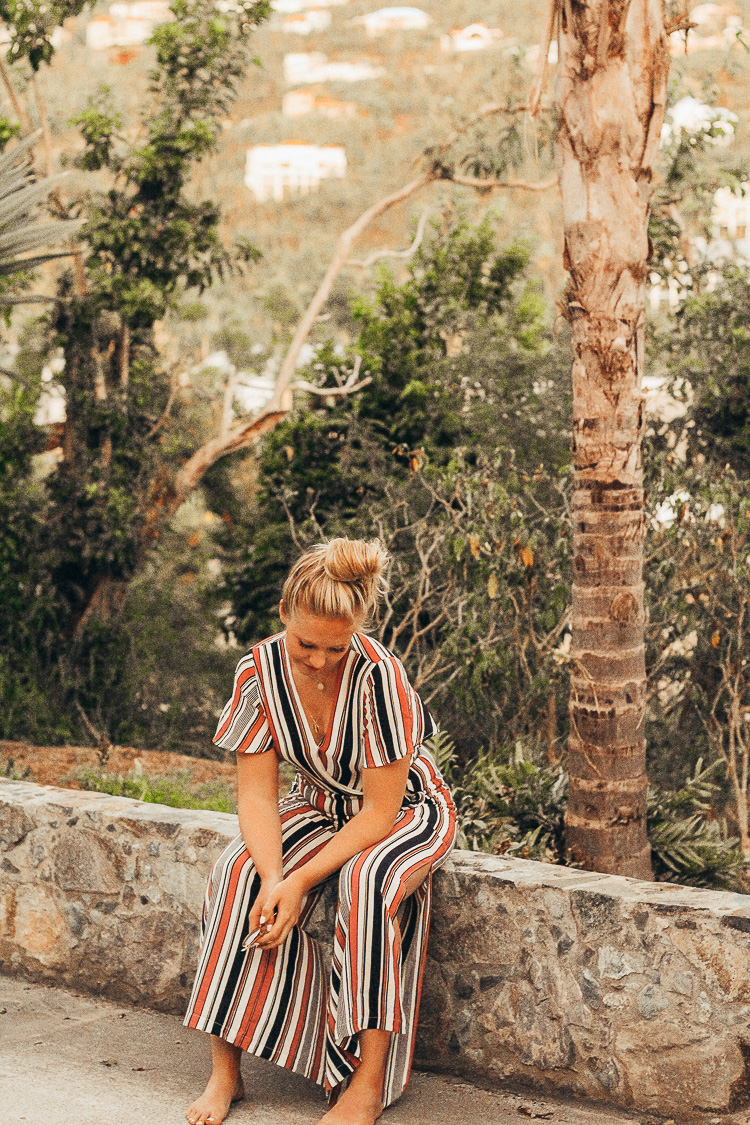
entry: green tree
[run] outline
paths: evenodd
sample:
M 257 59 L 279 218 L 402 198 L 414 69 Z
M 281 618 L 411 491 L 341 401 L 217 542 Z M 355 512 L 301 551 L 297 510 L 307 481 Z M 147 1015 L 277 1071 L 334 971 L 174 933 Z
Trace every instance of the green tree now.
M 364 526 L 363 515 L 407 483 L 415 468 L 427 463 L 436 468 L 447 465 L 459 447 L 470 460 L 500 444 L 517 451 L 519 461 L 535 470 L 541 461 L 556 468 L 567 463 L 566 403 L 561 384 L 561 351 L 553 346 L 545 322 L 545 306 L 537 286 L 527 278 L 528 248 L 517 244 L 498 249 L 495 225 L 487 220 L 475 228 L 463 222 L 428 239 L 411 262 L 409 278 L 401 285 L 384 273 L 373 302 L 357 299 L 353 305 L 359 336 L 347 355 L 338 357 L 330 346 L 320 350 L 310 372 L 320 386 L 340 387 L 353 365 L 372 381 L 354 398 L 305 409 L 280 425 L 264 443 L 259 466 L 261 486 L 257 508 L 238 523 L 227 543 L 241 552 L 228 580 L 237 636 L 246 643 L 272 629 L 282 578 L 297 550 L 294 528 L 305 521 L 326 534 Z
M 27 599 L 28 643 L 11 647 L 5 671 L 5 692 L 27 675 L 30 646 L 39 690 L 71 693 L 84 708 L 105 684 L 111 686 L 111 667 L 117 665 L 117 645 L 106 623 L 149 546 L 155 542 L 181 497 L 179 478 L 194 447 L 189 431 L 163 437 L 164 421 L 174 405 L 175 390 L 154 346 L 154 323 L 189 290 L 201 291 L 217 277 L 226 277 L 258 257 L 247 237 L 232 249 L 225 248 L 218 234 L 219 209 L 212 201 L 193 202 L 187 187 L 191 166 L 215 147 L 219 121 L 235 96 L 237 81 L 250 61 L 249 34 L 270 9 L 267 0 L 241 2 L 220 12 L 210 0 L 173 0 L 174 20 L 157 27 L 152 38 L 157 61 L 151 75 L 150 104 L 142 110 L 143 142 L 132 147 L 120 136 L 121 121 L 102 88 L 76 120 L 86 143 L 76 165 L 105 176 L 109 185 L 76 202 L 72 208 L 84 221 L 79 234 L 87 249 L 85 274 L 63 273 L 54 307 L 44 321 L 47 349 L 62 348 L 65 364 L 58 378 L 67 400 L 60 461 L 41 486 L 36 523 L 25 530 L 44 562 L 44 574 L 20 591 Z M 9 476 L 16 480 L 30 476 L 29 457 L 19 451 L 38 449 L 42 435 L 33 432 L 33 394 L 41 389 L 37 372 L 18 393 L 13 414 L 7 416 Z M 48 60 L 49 20 L 71 12 L 51 8 L 40 25 L 41 45 L 25 14 L 13 9 L 11 56 L 28 60 L 33 68 Z

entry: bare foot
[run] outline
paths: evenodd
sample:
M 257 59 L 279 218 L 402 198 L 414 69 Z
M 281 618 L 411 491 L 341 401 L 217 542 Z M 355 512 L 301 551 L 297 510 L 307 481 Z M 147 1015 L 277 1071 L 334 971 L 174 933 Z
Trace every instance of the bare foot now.
M 204 1092 L 188 1109 L 185 1116 L 190 1125 L 220 1125 L 227 1115 L 232 1102 L 240 1100 L 245 1096 L 244 1088 L 241 1076 L 233 1076 L 224 1072 L 213 1072 Z
M 333 1108 L 327 1112 L 317 1125 L 373 1125 L 381 1115 L 383 1111 L 383 1104 L 379 1092 L 363 1083 L 350 1085 L 342 1094 Z

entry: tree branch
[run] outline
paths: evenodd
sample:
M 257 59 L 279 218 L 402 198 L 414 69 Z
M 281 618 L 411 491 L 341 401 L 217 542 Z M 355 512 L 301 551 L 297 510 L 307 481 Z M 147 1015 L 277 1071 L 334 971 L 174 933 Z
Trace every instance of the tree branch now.
M 161 416 L 147 433 L 146 438 L 147 441 L 153 437 L 166 423 L 170 416 L 172 407 L 179 389 L 179 381 L 173 368 L 170 377 L 170 388 L 167 402 Z
M 318 394 L 324 397 L 341 397 L 351 394 L 373 382 L 371 376 L 367 376 L 360 380 L 358 378 L 359 372 L 363 358 L 359 354 L 355 360 L 353 369 L 346 382 L 336 387 L 322 387 L 303 380 L 298 381 L 290 386 L 290 390 L 300 390 L 310 393 Z
M 284 419 L 291 408 L 291 395 L 288 393 L 288 404 L 280 409 L 267 409 L 252 419 L 232 428 L 224 435 L 219 435 L 207 442 L 191 456 L 175 477 L 172 495 L 163 505 L 163 517 L 168 519 L 179 507 L 213 464 L 223 457 L 249 445 L 266 433 L 272 432 Z
M 127 389 L 129 382 L 130 342 L 130 325 L 125 321 L 123 321 L 120 335 L 119 366 L 119 376 L 121 388 Z
M 537 73 L 529 95 L 528 104 L 528 111 L 531 117 L 535 117 L 538 111 L 545 82 L 548 62 L 548 57 L 559 8 L 559 0 L 550 0 L 548 9 L 544 35 L 540 50 Z
M 224 439 L 229 431 L 233 417 L 233 404 L 236 375 L 236 370 L 233 365 L 228 372 L 224 393 L 220 430 L 220 437 Z
M 495 178 L 488 178 L 484 179 L 456 174 L 452 174 L 442 177 L 457 184 L 468 186 L 476 190 L 507 189 L 513 189 L 537 192 L 542 192 L 556 186 L 558 182 L 556 177 L 537 182 L 533 182 L 518 180 L 499 180 Z
M 4 54 L 0 54 L 0 77 L 5 87 L 14 110 L 21 124 L 24 133 L 28 134 L 32 132 L 32 123 L 25 109 L 23 108 L 13 85 L 9 70 L 5 61 Z
M 406 260 L 413 256 L 421 244 L 424 234 L 426 223 L 430 213 L 429 207 L 421 215 L 414 240 L 409 248 L 403 251 L 390 250 L 374 251 L 365 260 L 347 259 L 344 265 L 349 267 L 368 268 L 380 260 L 391 258 Z
M 300 322 L 282 363 L 276 382 L 274 393 L 268 408 L 270 414 L 281 409 L 281 398 L 288 389 L 293 378 L 300 351 L 307 338 L 318 315 L 329 296 L 336 278 L 347 259 L 352 245 L 369 223 L 389 209 L 439 177 L 438 170 L 430 170 L 374 204 L 363 213 L 339 238 L 334 255 L 322 280 Z
M 694 29 L 700 25 L 691 21 L 689 13 L 684 13 L 670 21 L 665 21 L 665 33 L 668 38 L 674 31 L 688 31 Z
M 528 111 L 529 107 L 527 103 L 520 103 L 515 106 L 510 106 L 506 103 L 488 103 L 464 121 L 441 143 L 435 147 L 428 147 L 426 154 L 434 159 L 445 154 L 465 132 L 480 121 L 490 116 L 505 113 L 509 115 Z
M 49 177 L 52 173 L 52 158 L 51 135 L 46 103 L 40 90 L 38 74 L 32 72 L 31 83 L 39 115 L 42 131 L 42 147 L 44 155 L 44 174 Z

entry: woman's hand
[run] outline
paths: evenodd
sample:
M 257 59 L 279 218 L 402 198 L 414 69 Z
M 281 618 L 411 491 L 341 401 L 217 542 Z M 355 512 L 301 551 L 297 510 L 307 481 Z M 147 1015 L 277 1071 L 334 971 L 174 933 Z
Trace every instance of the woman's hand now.
M 275 948 L 283 943 L 300 916 L 305 890 L 300 880 L 293 873 L 279 881 L 265 893 L 263 885 L 250 917 L 251 933 L 253 928 L 261 927 L 261 933 L 254 944 L 263 949 Z M 253 926 L 253 917 L 257 909 L 257 921 Z
M 251 934 L 257 930 L 262 929 L 264 933 L 267 930 L 265 922 L 261 928 L 260 916 L 269 917 L 264 912 L 264 905 L 266 900 L 271 894 L 277 885 L 282 882 L 283 876 L 280 874 L 261 881 L 261 886 L 253 906 L 248 917 L 248 934 Z M 258 938 L 253 944 L 257 944 Z

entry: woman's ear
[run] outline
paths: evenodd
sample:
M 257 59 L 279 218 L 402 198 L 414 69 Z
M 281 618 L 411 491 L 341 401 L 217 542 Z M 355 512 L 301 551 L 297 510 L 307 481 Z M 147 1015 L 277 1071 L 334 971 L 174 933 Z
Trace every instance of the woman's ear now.
M 287 616 L 285 610 L 283 601 L 280 601 L 278 609 L 279 616 L 283 624 L 287 624 Z

